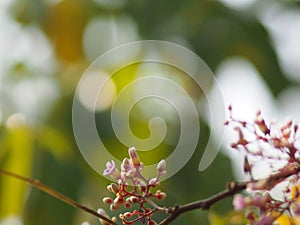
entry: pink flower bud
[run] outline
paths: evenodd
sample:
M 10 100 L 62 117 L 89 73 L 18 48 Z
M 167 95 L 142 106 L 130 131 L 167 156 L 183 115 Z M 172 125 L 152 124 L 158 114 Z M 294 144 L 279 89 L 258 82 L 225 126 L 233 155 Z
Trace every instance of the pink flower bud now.
M 105 217 L 109 218 L 105 211 L 102 209 L 100 208 L 97 210 L 98 214 L 99 214 Z M 100 223 L 103 225 L 110 225 L 110 223 L 107 223 L 109 222 L 102 220 L 104 219 L 99 219 Z
M 133 203 L 139 203 L 139 198 L 135 196 L 131 196 L 129 199 L 130 202 Z
M 156 197 L 158 200 L 162 200 L 166 198 L 166 196 L 167 196 L 165 192 L 161 192 L 159 189 L 156 193 Z
M 110 210 L 113 211 L 114 211 L 120 208 L 120 206 L 117 206 L 117 205 L 113 203 L 113 204 L 110 205 Z
M 109 197 L 104 197 L 103 199 L 103 203 L 107 204 L 111 204 L 113 201 L 113 199 Z
M 272 225 L 275 219 L 274 217 L 267 215 L 260 215 L 260 217 L 258 223 L 260 225 Z
M 128 148 L 130 149 L 128 150 L 132 163 L 135 167 L 139 167 L 140 165 L 140 160 L 135 148 L 134 147 L 130 147 L 132 148 Z
M 128 201 L 126 200 L 124 204 L 125 208 L 131 208 L 131 204 L 129 200 Z
M 157 171 L 160 173 L 164 173 L 166 170 L 166 161 L 165 160 L 162 160 L 158 163 L 157 167 Z
M 153 186 L 151 187 L 156 187 L 158 184 L 157 178 L 153 178 L 149 181 L 149 185 Z
M 122 215 L 124 215 L 124 217 L 130 218 L 132 215 L 132 213 L 128 212 L 126 212 Z
M 239 194 L 238 194 L 234 196 L 233 201 L 233 205 L 236 211 L 237 210 L 239 211 L 245 208 L 246 206 L 245 200 L 244 196 L 243 196 Z
M 130 160 L 126 158 L 124 159 L 123 160 L 123 161 L 121 165 L 121 169 L 123 173 L 124 172 L 127 173 L 133 169 L 133 166 Z
M 145 188 L 147 187 L 143 185 L 139 185 L 139 188 L 141 192 L 145 192 L 147 188 Z
M 261 194 L 257 193 L 253 196 L 251 205 L 256 206 L 260 208 L 264 208 L 266 203 L 269 201 L 270 197 L 268 194 L 263 195 Z
M 123 197 L 119 196 L 117 196 L 114 200 L 112 204 L 111 203 L 110 208 L 112 211 L 115 210 L 119 209 L 122 205 L 124 201 Z
M 289 128 L 285 128 L 287 129 L 282 130 L 282 134 L 285 139 L 289 139 L 291 134 L 291 129 Z
M 123 201 L 121 201 L 119 197 L 117 197 L 110 206 L 110 210 L 113 211 L 118 210 L 122 205 Z
M 110 185 L 107 186 L 107 190 L 110 192 L 113 192 L 111 183 Z
M 262 112 L 258 111 L 256 117 L 255 121 L 254 121 L 255 123 L 258 127 L 262 133 L 266 134 L 270 134 L 270 130 L 267 126 L 263 118 L 260 115 L 261 113 Z
M 112 183 L 111 186 L 111 188 L 114 193 L 118 193 L 120 190 L 118 185 L 114 183 Z

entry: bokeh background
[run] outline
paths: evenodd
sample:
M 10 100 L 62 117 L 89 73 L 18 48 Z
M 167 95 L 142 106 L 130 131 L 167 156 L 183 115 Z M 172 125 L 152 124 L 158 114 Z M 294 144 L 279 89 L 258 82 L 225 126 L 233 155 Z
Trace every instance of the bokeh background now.
M 171 1 L 121 0 L 0 0 L 0 167 L 39 180 L 58 191 L 92 208 L 106 207 L 102 202 L 102 197 L 107 196 L 106 186 L 108 182 L 89 167 L 80 154 L 72 131 L 72 104 L 75 91 L 81 77 L 90 64 L 99 56 L 115 46 L 133 41 L 150 39 L 171 41 L 189 48 L 202 58 L 214 73 L 224 96 L 225 105 L 232 104 L 237 117 L 245 119 L 254 118 L 256 109 L 261 109 L 268 119 L 290 117 L 300 122 L 300 1 L 256 0 L 175 0 Z M 192 158 L 179 173 L 161 184 L 169 196 L 162 204 L 169 206 L 207 197 L 223 189 L 227 181 L 244 179 L 241 169 L 239 156 L 228 149 L 228 140 L 232 140 L 233 136 L 226 135 L 222 151 L 207 170 L 199 172 L 197 168 L 210 133 L 219 138 L 223 135 L 209 126 L 203 115 L 201 119 L 201 133 L 197 148 Z M 84 221 L 89 221 L 93 224 L 99 224 L 96 219 L 77 209 L 71 207 L 21 182 L 5 176 L 0 176 L 0 224 L 53 225 L 80 224 Z M 115 78 L 112 88 L 107 89 L 108 102 L 100 106 L 96 114 L 97 126 L 108 149 L 121 160 L 126 154 L 126 149 L 116 138 L 110 124 L 110 108 L 113 98 L 123 85 L 131 81 L 135 68 L 129 68 L 119 79 Z M 229 198 L 213 206 L 209 212 L 195 211 L 185 214 L 171 224 L 244 224 L 243 219 L 232 213 L 231 199 Z M 141 156 L 143 160 L 153 163 L 163 156 L 167 156 L 175 145 L 178 134 L 178 118 L 166 109 L 164 117 L 169 118 L 168 127 L 173 134 L 167 143 L 161 144 L 159 153 L 145 154 Z M 133 110 L 131 121 L 133 132 L 142 138 L 149 136 L 148 123 L 150 118 L 160 112 L 161 108 L 154 104 L 150 116 L 146 108 Z M 188 91 L 196 102 L 203 97 L 203 93 L 183 78 L 178 78 L 178 82 Z

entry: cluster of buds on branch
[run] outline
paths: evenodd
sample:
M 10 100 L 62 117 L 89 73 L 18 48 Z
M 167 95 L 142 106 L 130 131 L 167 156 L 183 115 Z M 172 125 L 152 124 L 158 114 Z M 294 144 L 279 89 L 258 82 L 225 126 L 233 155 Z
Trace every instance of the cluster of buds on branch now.
M 232 108 L 229 106 L 230 120 L 224 124 L 232 127 L 238 133 L 238 139 L 230 146 L 235 150 L 244 154 L 244 171 L 250 179 L 240 182 L 230 182 L 224 190 L 208 198 L 170 207 L 159 206 L 156 202 L 165 198 L 167 194 L 158 189 L 160 178 L 166 174 L 166 163 L 163 159 L 157 164 L 155 177 L 146 177 L 142 174 L 144 167 L 134 147 L 129 148 L 129 158 L 125 158 L 118 169 L 114 161 L 107 162 L 103 175 L 108 175 L 115 181 L 106 187 L 114 196 L 103 197 L 103 202 L 109 205 L 111 212 L 123 208 L 124 212 L 118 215 L 123 224 L 131 225 L 136 223 L 140 224 L 157 225 L 153 215 L 157 212 L 162 212 L 169 215 L 159 223 L 159 225 L 167 225 L 186 212 L 198 209 L 207 210 L 215 203 L 225 198 L 232 196 L 234 209 L 239 212 L 248 220 L 250 225 L 266 225 L 285 224 L 296 225 L 300 223 L 300 133 L 298 125 L 290 119 L 284 123 L 273 122 L 269 123 L 262 118 L 260 110 L 256 115 L 255 120 L 251 122 L 235 119 L 232 115 Z M 0 168 L 0 174 L 12 177 L 26 182 L 60 200 L 75 207 L 83 210 L 99 218 L 101 225 L 117 225 L 117 217 L 110 218 L 103 209 L 99 208 L 97 212 L 59 193 L 35 179 L 31 179 L 15 173 Z M 273 195 L 275 187 L 281 187 L 282 194 L 280 198 Z M 258 167 L 264 164 L 264 175 Z M 81 225 L 90 225 L 87 221 Z
M 111 211 L 119 210 L 122 206 L 129 210 L 119 215 L 122 223 L 130 225 L 136 222 L 141 221 L 150 225 L 155 225 L 157 224 L 152 217 L 153 214 L 158 211 L 167 211 L 167 209 L 159 206 L 153 201 L 158 200 L 163 200 L 166 196 L 166 194 L 160 190 L 155 189 L 160 185 L 159 179 L 166 174 L 166 163 L 164 159 L 160 161 L 157 166 L 157 175 L 153 178 L 147 178 L 142 175 L 143 165 L 134 147 L 133 147 L 128 150 L 130 158 L 125 158 L 121 165 L 121 170 L 117 169 L 114 161 L 108 162 L 106 164 L 106 168 L 103 173 L 103 175 L 109 175 L 116 181 L 107 186 L 108 191 L 114 194 L 115 198 L 109 197 L 104 197 L 103 202 L 109 205 Z M 107 217 L 108 217 L 103 209 L 99 209 L 98 213 Z M 108 225 L 111 223 L 100 219 L 101 225 Z M 137 205 L 138 210 L 134 209 L 130 210 L 134 205 Z M 114 217 L 111 220 L 116 223 L 116 218 Z M 86 221 L 83 225 L 89 225 Z
M 238 134 L 238 140 L 231 145 L 232 148 L 240 152 L 243 152 L 245 156 L 244 165 L 244 172 L 248 174 L 251 178 L 246 183 L 246 191 L 245 195 L 239 194 L 235 195 L 233 201 L 234 208 L 238 211 L 243 211 L 246 217 L 249 221 L 251 225 L 267 225 L 278 224 L 282 218 L 287 218 L 289 224 L 298 224 L 295 219 L 300 216 L 300 193 L 299 189 L 300 167 L 300 133 L 297 124 L 290 120 L 284 123 L 273 122 L 268 124 L 262 117 L 260 111 L 258 111 L 253 123 L 235 119 L 232 115 L 232 108 L 229 106 L 230 114 L 230 121 L 226 122 L 226 125 L 233 125 L 234 129 Z M 270 171 L 266 177 L 260 178 L 255 177 L 254 172 L 259 163 L 263 163 L 268 171 Z M 272 195 L 270 191 L 280 183 L 282 187 L 282 198 L 276 199 Z

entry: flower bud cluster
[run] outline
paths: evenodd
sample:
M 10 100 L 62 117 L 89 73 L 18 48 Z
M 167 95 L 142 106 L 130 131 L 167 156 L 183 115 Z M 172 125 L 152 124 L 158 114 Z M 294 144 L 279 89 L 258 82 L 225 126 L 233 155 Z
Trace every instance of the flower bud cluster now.
M 272 225 L 275 220 L 276 220 L 278 213 L 276 213 L 277 207 L 274 210 L 273 206 L 276 205 L 280 205 L 280 202 L 277 202 L 272 199 L 267 193 L 264 195 L 257 193 L 252 196 L 244 196 L 240 194 L 235 195 L 233 201 L 233 205 L 235 209 L 235 210 L 240 211 L 245 210 L 245 216 L 249 221 L 251 225 L 261 224 L 268 225 Z
M 240 194 L 236 194 L 233 199 L 233 206 L 236 211 L 244 211 L 246 219 L 248 219 L 251 225 L 262 225 L 260 224 L 269 225 L 278 224 L 277 222 L 280 217 L 284 215 L 286 216 L 288 215 L 290 220 L 294 220 L 290 216 L 300 217 L 300 204 L 298 200 L 294 195 L 290 195 L 289 199 L 285 199 L 284 201 L 274 200 L 267 191 L 263 193 L 253 193 L 246 196 Z M 286 212 L 287 214 L 283 214 Z
M 128 149 L 129 158 L 125 158 L 122 163 L 120 169 L 117 169 L 114 161 L 108 162 L 106 164 L 106 168 L 103 173 L 103 175 L 108 175 L 116 181 L 107 186 L 107 190 L 115 195 L 115 198 L 107 197 L 103 197 L 103 202 L 109 205 L 111 211 L 115 211 L 123 207 L 129 209 L 136 204 L 140 210 L 127 211 L 119 215 L 120 218 L 124 224 L 132 224 L 138 221 L 147 221 L 147 225 L 158 224 L 150 217 L 158 210 L 163 209 L 156 204 L 153 200 L 163 200 L 167 194 L 159 190 L 152 190 L 160 184 L 159 181 L 160 177 L 166 175 L 166 163 L 164 159 L 160 161 L 157 166 L 157 175 L 153 178 L 147 178 L 142 175 L 143 165 L 137 153 L 136 149 L 133 147 Z
M 233 125 L 233 129 L 237 132 L 238 140 L 230 145 L 233 149 L 244 153 L 244 172 L 250 176 L 250 180 L 247 183 L 247 197 L 240 194 L 234 195 L 233 204 L 235 210 L 244 212 L 251 225 L 261 224 L 266 225 L 276 224 L 276 221 L 283 215 L 290 217 L 300 215 L 300 201 L 298 188 L 299 184 L 300 161 L 299 146 L 299 136 L 298 125 L 290 120 L 284 123 L 268 123 L 262 118 L 260 110 L 258 111 L 253 123 L 248 122 L 235 119 L 232 115 L 232 109 L 230 106 L 230 121 L 226 122 L 226 125 Z M 256 178 L 253 174 L 255 167 L 259 164 L 264 163 L 266 167 L 270 167 L 270 174 L 264 178 Z M 279 183 L 285 184 L 283 190 L 283 199 L 279 200 L 273 199 L 269 193 Z
M 297 148 L 299 145 L 299 126 L 292 121 L 290 119 L 283 123 L 275 122 L 269 124 L 262 118 L 260 110 L 258 111 L 255 118 L 253 124 L 245 121 L 237 120 L 232 117 L 232 112 L 230 111 L 231 115 L 230 117 L 231 121 L 226 122 L 226 124 L 234 124 L 234 129 L 238 134 L 238 139 L 236 142 L 232 143 L 231 147 L 237 150 L 242 150 L 250 156 L 260 157 L 261 159 L 268 160 L 283 160 L 290 163 L 294 162 L 299 160 L 299 152 Z

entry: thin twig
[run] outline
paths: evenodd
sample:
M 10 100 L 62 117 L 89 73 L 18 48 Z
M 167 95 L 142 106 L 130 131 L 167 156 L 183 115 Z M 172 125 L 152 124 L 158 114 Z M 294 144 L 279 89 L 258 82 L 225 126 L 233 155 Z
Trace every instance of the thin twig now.
M 93 215 L 113 225 L 117 225 L 117 224 L 108 218 L 89 208 L 76 202 L 62 194 L 58 192 L 43 184 L 38 180 L 31 179 L 20 175 L 15 173 L 0 169 L 0 174 L 3 174 L 8 176 L 13 177 L 26 182 L 37 188 L 42 191 L 76 208 L 82 209 L 88 213 Z
M 247 182 L 237 183 L 233 182 L 228 185 L 227 189 L 213 196 L 206 199 L 193 202 L 183 205 L 179 206 L 175 206 L 171 215 L 160 223 L 158 224 L 161 225 L 167 225 L 178 217 L 185 212 L 197 209 L 207 210 L 215 203 L 229 196 L 231 196 L 245 189 L 246 189 Z

